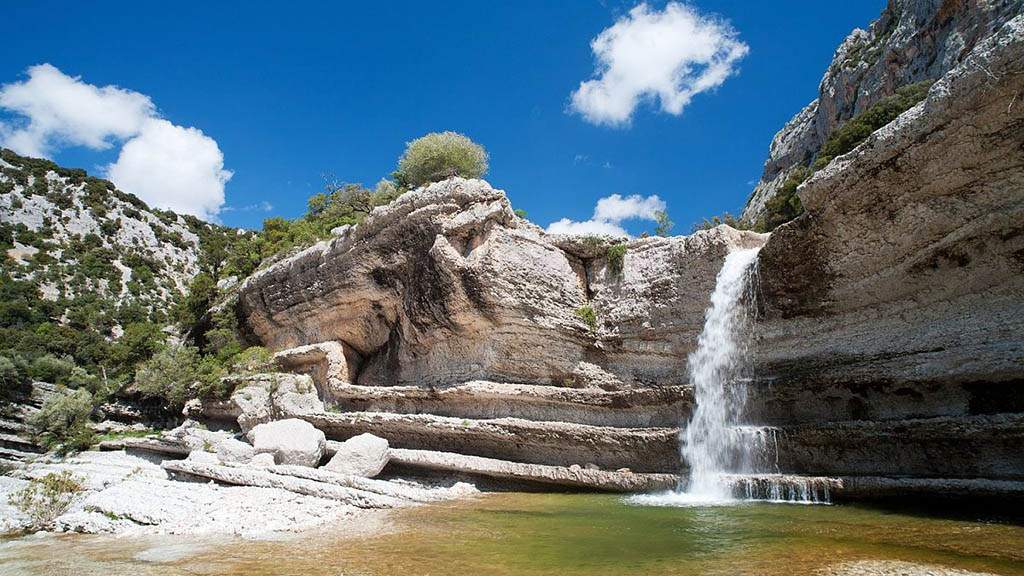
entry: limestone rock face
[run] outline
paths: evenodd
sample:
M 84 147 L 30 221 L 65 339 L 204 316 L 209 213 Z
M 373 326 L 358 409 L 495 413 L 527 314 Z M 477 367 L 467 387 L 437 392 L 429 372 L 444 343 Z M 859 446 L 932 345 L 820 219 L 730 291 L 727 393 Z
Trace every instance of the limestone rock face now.
M 333 472 L 371 478 L 378 475 L 388 463 L 389 457 L 389 448 L 388 441 L 368 433 L 364 433 L 350 438 L 338 446 L 334 455 L 324 467 Z
M 802 110 L 773 137 L 762 177 L 741 216 L 754 222 L 763 214 L 765 202 L 775 194 L 792 171 L 808 164 L 833 132 L 848 120 L 904 85 L 930 79 L 934 81 L 964 62 L 977 44 L 994 33 L 1006 22 L 1022 12 L 1021 2 L 1012 0 L 971 2 L 955 0 L 890 0 L 880 17 L 865 30 L 855 29 L 838 49 L 820 84 L 818 98 Z
M 784 425 L 781 462 L 797 472 L 1004 479 L 1024 478 L 1024 462 L 1013 447 L 1024 434 L 1020 385 L 1024 370 L 1024 159 L 1024 107 L 1019 105 L 1024 83 L 1024 16 L 1017 17 L 975 48 L 965 64 L 954 69 L 933 86 L 927 99 L 813 176 L 799 191 L 807 214 L 775 231 L 759 256 L 763 315 L 757 323 L 756 374 L 767 385 L 756 391 L 760 422 Z
M 316 467 L 322 457 L 326 442 L 324 433 L 305 421 L 297 419 L 284 419 L 258 425 L 251 430 L 248 435 L 252 441 L 255 454 L 269 453 L 274 455 L 276 464 Z
M 321 380 L 365 385 L 452 384 L 475 380 L 555 384 L 571 379 L 582 361 L 597 366 L 627 387 L 677 383 L 701 326 L 703 312 L 723 258 L 734 247 L 760 245 L 764 236 L 721 227 L 688 237 L 642 239 L 629 241 L 622 274 L 611 274 L 604 254 L 613 241 L 552 236 L 514 215 L 505 194 L 480 180 L 451 179 L 404 195 L 390 205 L 378 208 L 365 222 L 248 278 L 239 289 L 238 308 L 254 340 L 274 349 L 313 346 L 279 356 L 280 363 L 297 365 L 318 354 L 336 359 Z M 593 330 L 576 313 L 588 305 L 598 315 Z

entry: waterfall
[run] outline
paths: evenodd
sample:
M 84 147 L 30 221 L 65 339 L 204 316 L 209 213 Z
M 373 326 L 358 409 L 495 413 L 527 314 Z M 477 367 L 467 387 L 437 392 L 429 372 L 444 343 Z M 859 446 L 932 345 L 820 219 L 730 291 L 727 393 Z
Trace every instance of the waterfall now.
M 741 419 L 747 399 L 745 382 L 749 364 L 747 355 L 752 333 L 754 294 L 758 287 L 756 259 L 760 248 L 733 251 L 728 254 L 719 273 L 696 348 L 688 357 L 688 377 L 694 388 L 695 409 L 690 421 L 680 434 L 681 454 L 690 469 L 689 479 L 680 491 L 629 497 L 631 503 L 650 505 L 686 505 L 733 502 L 737 499 L 783 501 L 813 503 L 829 501 L 829 489 L 835 487 L 835 480 L 779 474 L 779 432 L 774 428 L 742 424 Z
M 718 275 L 703 329 L 694 352 L 689 355 L 688 370 L 693 389 L 696 407 L 691 420 L 681 434 L 682 454 L 689 466 L 690 476 L 687 491 L 695 500 L 726 500 L 732 496 L 731 486 L 721 477 L 725 473 L 750 472 L 751 446 L 738 426 L 746 398 L 743 387 L 730 385 L 743 373 L 750 334 L 751 313 L 747 295 L 750 274 L 756 273 L 755 263 L 759 249 L 737 250 L 728 254 Z

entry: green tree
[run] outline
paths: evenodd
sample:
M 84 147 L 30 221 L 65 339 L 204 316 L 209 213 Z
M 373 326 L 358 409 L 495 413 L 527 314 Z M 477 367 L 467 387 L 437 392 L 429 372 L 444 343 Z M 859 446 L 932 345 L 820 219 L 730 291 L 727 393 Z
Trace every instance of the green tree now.
M 488 156 L 483 147 L 461 134 L 455 132 L 448 131 L 439 133 L 431 133 L 408 143 L 405 151 L 399 160 L 395 177 L 401 187 L 414 188 L 456 176 L 467 178 L 478 178 L 486 174 L 488 167 Z
M 61 443 L 65 444 L 65 450 L 81 450 L 91 445 L 93 435 L 87 426 L 93 409 L 93 396 L 84 388 L 72 390 L 65 389 L 46 400 L 40 410 L 29 418 L 29 422 L 38 432 L 46 445 L 51 446 Z
M 199 384 L 201 358 L 197 348 L 186 346 L 172 346 L 162 348 L 147 361 L 140 365 L 136 372 L 133 389 L 146 398 L 163 400 L 169 407 L 180 409 L 191 398 L 197 395 Z

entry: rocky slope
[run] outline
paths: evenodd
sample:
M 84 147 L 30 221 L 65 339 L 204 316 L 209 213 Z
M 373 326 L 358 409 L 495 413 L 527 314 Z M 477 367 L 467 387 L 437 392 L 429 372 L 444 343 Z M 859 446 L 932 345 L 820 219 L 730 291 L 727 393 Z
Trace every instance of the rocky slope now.
M 852 117 L 906 85 L 926 80 L 935 80 L 966 61 L 975 46 L 1024 9 L 1021 0 L 890 0 L 885 10 L 866 30 L 855 29 L 838 49 L 820 84 L 818 97 L 797 114 L 772 140 L 761 180 L 753 192 L 742 214 L 747 221 L 756 222 L 764 213 L 765 202 L 775 194 L 795 169 L 809 166 L 831 134 Z
M 114 306 L 136 303 L 150 310 L 167 311 L 173 298 L 185 291 L 188 283 L 199 271 L 198 262 L 202 252 L 200 236 L 213 231 L 224 232 L 221 228 L 169 212 L 151 209 L 136 197 L 116 190 L 110 182 L 87 176 L 84 171 L 61 168 L 47 161 L 21 157 L 4 149 L 0 157 L 0 240 L 6 253 L 4 272 L 12 278 L 36 285 L 44 298 L 53 301 L 70 300 L 87 295 L 108 301 Z

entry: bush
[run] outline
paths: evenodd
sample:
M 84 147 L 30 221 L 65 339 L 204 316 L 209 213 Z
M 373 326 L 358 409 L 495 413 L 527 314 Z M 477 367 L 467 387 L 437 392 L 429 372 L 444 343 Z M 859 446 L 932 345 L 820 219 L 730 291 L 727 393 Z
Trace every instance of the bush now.
M 655 218 L 658 225 L 655 229 L 654 233 L 658 236 L 665 237 L 669 236 L 674 225 L 674 222 L 670 220 L 666 211 L 663 210 L 655 212 Z
M 9 496 L 9 503 L 28 516 L 31 530 L 35 531 L 52 529 L 54 521 L 68 509 L 73 502 L 77 494 L 83 490 L 82 483 L 67 470 L 59 473 L 50 473 L 42 478 L 30 480 L 27 486 Z
M 522 219 L 526 219 L 528 215 L 527 211 L 526 211 L 522 209 L 516 209 L 515 208 L 514 213 L 517 217 Z
M 488 156 L 485 150 L 465 136 L 454 132 L 447 131 L 440 133 L 432 133 L 408 143 L 405 151 L 398 163 L 398 168 L 394 176 L 401 187 L 414 188 L 456 176 L 467 178 L 479 178 L 488 171 Z
M 581 320 L 592 330 L 596 330 L 597 324 L 597 319 L 596 314 L 591 306 L 585 306 L 575 311 L 574 315 Z
M 155 354 L 152 358 L 140 365 L 136 372 L 133 389 L 146 398 L 163 400 L 171 409 L 180 409 L 191 398 L 197 394 L 201 358 L 196 348 L 187 346 L 167 346 Z
M 613 277 L 619 277 L 623 273 L 624 267 L 624 259 L 627 249 L 627 245 L 623 243 L 618 243 L 607 248 L 606 255 L 608 263 L 608 268 Z
M 30 373 L 34 379 L 45 382 L 62 384 L 66 383 L 75 365 L 74 361 L 69 357 L 58 358 L 51 354 L 46 354 L 35 359 L 31 364 Z
M 29 422 L 38 432 L 46 446 L 64 445 L 64 451 L 85 449 L 92 444 L 92 433 L 87 427 L 93 408 L 93 397 L 86 389 L 60 391 L 44 403 L 40 410 L 30 417 Z
M 759 231 L 770 232 L 780 225 L 785 223 L 801 215 L 804 211 L 801 201 L 796 193 L 797 189 L 810 175 L 810 171 L 804 168 L 796 168 L 790 175 L 775 195 L 765 203 L 765 213 L 758 225 Z

